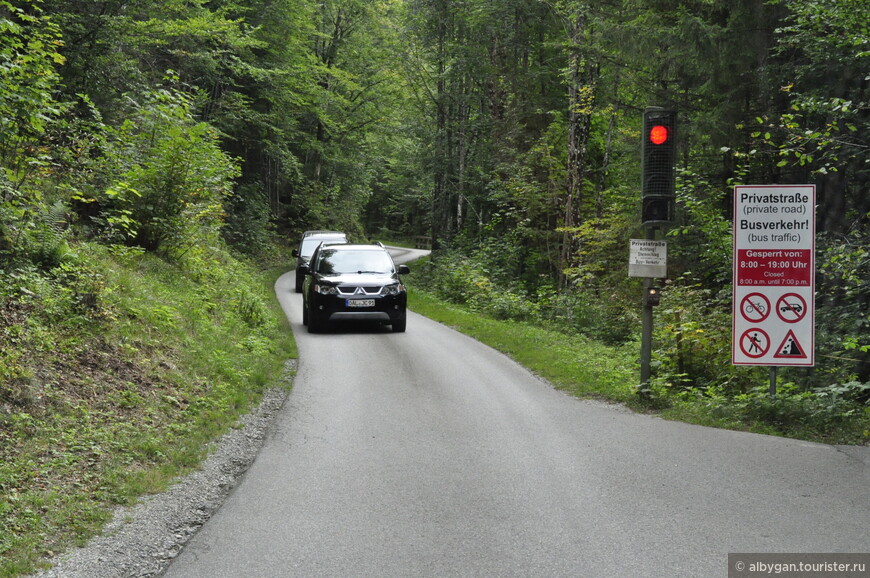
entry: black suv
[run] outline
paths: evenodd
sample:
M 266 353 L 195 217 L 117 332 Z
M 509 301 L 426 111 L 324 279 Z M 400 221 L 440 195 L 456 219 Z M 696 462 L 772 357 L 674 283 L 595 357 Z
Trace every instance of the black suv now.
M 404 332 L 406 328 L 406 314 L 407 294 L 400 276 L 410 272 L 406 265 L 396 266 L 387 250 L 380 244 L 369 245 L 355 244 L 324 244 L 317 247 L 307 266 L 302 267 L 305 276 L 303 291 L 303 324 L 308 326 L 309 333 L 317 333 L 330 321 L 370 321 L 392 325 L 392 332 Z
M 346 234 L 339 231 L 332 231 L 317 230 L 313 231 L 306 231 L 303 235 L 298 249 L 293 250 L 292 255 L 297 258 L 296 267 L 296 276 L 295 291 L 301 294 L 304 279 L 304 275 L 301 271 L 301 267 L 308 265 L 309 260 L 317 246 L 321 243 L 344 243 L 348 242 Z

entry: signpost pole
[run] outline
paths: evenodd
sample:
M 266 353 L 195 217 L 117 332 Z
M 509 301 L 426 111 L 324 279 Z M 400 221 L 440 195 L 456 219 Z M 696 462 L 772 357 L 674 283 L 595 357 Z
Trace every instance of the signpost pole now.
M 770 377 L 769 392 L 770 397 L 776 397 L 777 391 L 777 366 L 771 366 L 769 373 Z
M 642 315 L 642 325 L 641 356 L 640 395 L 644 396 L 648 396 L 650 392 L 651 362 L 653 330 L 654 326 L 653 307 L 648 298 L 649 290 L 653 285 L 653 278 L 649 277 L 645 277 L 643 283 L 644 289 L 644 293 Z M 655 229 L 652 227 L 646 227 L 646 240 L 655 240 Z
M 641 349 L 641 368 L 639 395 L 648 395 L 651 372 L 652 341 L 653 331 L 653 307 L 659 304 L 660 288 L 654 286 L 654 280 L 667 278 L 667 245 L 665 241 L 656 240 L 656 230 L 652 227 L 648 227 L 646 232 L 645 239 L 630 239 L 629 277 L 639 277 L 643 279 L 643 287 Z
M 652 339 L 653 331 L 653 306 L 648 303 L 645 296 L 642 312 L 642 324 L 641 357 L 640 393 L 645 396 L 649 393 L 651 370 Z M 652 278 L 644 278 L 644 296 L 652 285 Z

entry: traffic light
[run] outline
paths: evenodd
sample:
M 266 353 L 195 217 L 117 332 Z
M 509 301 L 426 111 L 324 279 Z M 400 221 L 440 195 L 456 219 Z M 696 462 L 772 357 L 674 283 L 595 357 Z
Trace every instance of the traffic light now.
M 651 226 L 668 224 L 674 221 L 676 138 L 676 113 L 657 107 L 649 107 L 644 111 L 643 120 L 642 169 L 642 218 L 644 225 Z
M 660 303 L 661 288 L 657 287 L 645 287 L 644 305 L 649 306 L 658 306 Z

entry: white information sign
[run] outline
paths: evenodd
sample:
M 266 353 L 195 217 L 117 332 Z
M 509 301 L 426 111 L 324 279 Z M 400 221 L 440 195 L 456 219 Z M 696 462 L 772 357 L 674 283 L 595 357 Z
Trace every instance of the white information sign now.
M 815 210 L 815 187 L 810 185 L 735 186 L 734 199 L 734 264 L 732 363 L 737 365 L 814 366 Z
M 630 239 L 630 244 L 629 267 L 629 277 L 663 278 L 667 278 L 667 243 L 663 241 Z

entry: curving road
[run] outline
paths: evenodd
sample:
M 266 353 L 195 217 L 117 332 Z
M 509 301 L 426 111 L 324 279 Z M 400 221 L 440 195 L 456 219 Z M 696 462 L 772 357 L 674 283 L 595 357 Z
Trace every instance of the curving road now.
M 728 552 L 868 552 L 870 546 L 870 448 L 841 448 L 669 422 L 600 403 L 576 400 L 558 392 L 504 356 L 448 328 L 411 313 L 406 334 L 395 334 L 378 327 L 343 327 L 332 333 L 309 335 L 301 325 L 301 296 L 294 293 L 292 273 L 277 281 L 276 293 L 292 324 L 299 350 L 299 367 L 292 392 L 253 466 L 222 508 L 189 543 L 164 575 L 169 577 L 384 576 L 551 576 L 594 577 L 727 576 Z M 398 256 L 397 261 L 415 257 L 412 252 Z

